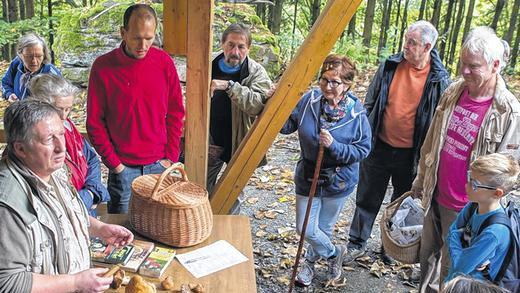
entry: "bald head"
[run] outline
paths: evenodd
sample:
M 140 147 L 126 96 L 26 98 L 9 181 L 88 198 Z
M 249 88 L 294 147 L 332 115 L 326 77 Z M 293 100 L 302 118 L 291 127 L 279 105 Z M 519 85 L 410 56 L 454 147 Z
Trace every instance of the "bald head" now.
M 129 29 L 130 20 L 133 15 L 135 19 L 136 18 L 141 19 L 145 21 L 154 21 L 155 25 L 157 25 L 157 17 L 155 12 L 153 8 L 146 4 L 136 4 L 127 8 L 127 9 L 124 14 L 123 21 L 123 26 L 125 30 Z

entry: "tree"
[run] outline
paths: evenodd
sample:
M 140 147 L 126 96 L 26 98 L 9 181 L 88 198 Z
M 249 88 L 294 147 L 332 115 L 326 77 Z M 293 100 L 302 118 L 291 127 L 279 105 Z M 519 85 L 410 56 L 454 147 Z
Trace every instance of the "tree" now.
M 434 9 L 433 14 L 431 19 L 431 23 L 432 23 L 434 27 L 438 27 L 440 17 L 442 2 L 442 0 L 435 0 L 434 5 Z
M 348 26 L 347 35 L 348 35 L 353 39 L 355 39 L 356 25 L 356 17 L 357 13 L 355 13 L 352 17 L 350 21 Z
M 383 14 L 382 21 L 381 31 L 379 40 L 378 47 L 377 55 L 380 56 L 381 50 L 382 48 L 386 46 L 387 36 L 387 31 L 389 27 L 390 17 L 391 17 L 392 5 L 393 0 L 387 0 L 389 1 L 384 0 Z
M 468 7 L 468 10 L 466 15 L 464 28 L 463 35 L 463 40 L 464 40 L 469 32 L 471 25 L 473 13 L 475 5 L 475 0 L 470 0 Z
M 421 20 L 427 18 L 427 16 L 425 16 L 425 12 L 426 8 L 427 0 L 421 0 L 421 2 L 419 12 L 419 18 L 417 19 Z
M 26 17 L 29 18 L 33 18 L 35 15 L 35 11 L 34 0 L 26 0 Z
M 517 29 L 515 41 L 513 47 L 511 54 L 510 63 L 512 66 L 513 68 L 513 70 L 516 65 L 519 50 L 520 40 L 520 25 L 517 25 L 516 27 Z
M 396 43 L 398 32 L 399 23 L 400 17 L 401 1 L 399 0 L 398 3 L 396 17 L 394 28 L 394 36 L 392 44 L 392 51 L 395 55 L 396 49 Z
M 465 0 L 460 0 L 459 2 L 459 6 L 452 35 L 450 46 L 449 55 L 447 63 L 448 66 L 452 64 L 453 64 L 456 48 L 456 47 L 458 43 L 458 37 L 463 18 L 464 11 L 465 5 Z
M 496 31 L 498 23 L 498 21 L 505 5 L 505 0 L 497 0 L 495 12 L 494 17 L 490 26 L 492 28 Z
M 19 0 L 19 11 L 20 19 L 26 19 L 26 13 L 25 4 L 25 0 Z
M 321 0 L 312 0 L 311 11 L 311 20 L 309 24 L 309 28 L 313 28 L 312 27 L 314 23 L 317 19 L 320 13 L 321 5 Z
M 256 12 L 257 16 L 259 16 L 263 23 L 264 24 L 268 23 L 267 22 L 266 5 L 262 3 L 256 5 Z
M 401 51 L 402 49 L 403 41 L 405 30 L 407 26 L 407 17 L 409 0 L 406 0 L 405 3 L 403 16 L 401 26 L 399 41 L 398 51 Z
M 364 22 L 363 37 L 363 45 L 367 47 L 370 47 L 370 43 L 372 35 L 372 25 L 374 20 L 375 8 L 376 0 L 368 0 L 366 9 L 365 14 Z
M 447 42 L 448 42 L 448 35 L 450 27 L 451 20 L 452 18 L 453 8 L 455 1 L 456 0 L 449 0 L 447 10 L 445 17 L 445 20 L 442 35 L 441 33 L 440 51 L 439 49 L 440 58 L 444 60 L 444 56 Z
M 280 32 L 281 20 L 282 13 L 283 7 L 283 0 L 275 0 L 273 5 L 269 7 L 269 19 L 268 26 L 272 33 L 276 34 Z
M 505 39 L 510 45 L 513 39 L 514 29 L 516 28 L 517 24 L 517 17 L 519 12 L 520 4 L 520 0 L 515 0 L 511 12 L 512 10 L 511 16 L 509 22 L 509 27 L 504 37 L 504 41 Z

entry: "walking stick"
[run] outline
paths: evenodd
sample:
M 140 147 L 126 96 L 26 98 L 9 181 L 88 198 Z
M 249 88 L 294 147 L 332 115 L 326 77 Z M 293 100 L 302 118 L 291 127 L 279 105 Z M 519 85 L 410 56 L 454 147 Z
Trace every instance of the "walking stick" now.
M 300 237 L 296 258 L 294 265 L 289 288 L 289 293 L 292 293 L 299 263 L 303 246 L 309 216 L 318 181 L 319 174 L 321 167 L 322 160 L 324 151 L 324 146 L 320 143 L 319 147 L 319 151 L 317 156 L 315 169 L 314 171 L 313 178 L 311 186 L 309 193 L 309 197 L 304 218 L 304 220 Z

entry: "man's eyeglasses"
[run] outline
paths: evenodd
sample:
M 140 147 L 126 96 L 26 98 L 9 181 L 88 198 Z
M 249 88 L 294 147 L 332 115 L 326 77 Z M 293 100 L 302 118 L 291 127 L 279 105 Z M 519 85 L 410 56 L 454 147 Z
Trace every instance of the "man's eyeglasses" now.
M 473 191 L 475 191 L 479 188 L 490 190 L 495 190 L 498 188 L 491 186 L 482 184 L 475 179 L 474 180 L 471 176 L 471 171 L 468 171 L 467 174 L 467 180 L 471 187 Z
M 332 88 L 336 88 L 340 85 L 344 83 L 334 80 L 329 80 L 325 78 L 320 78 L 320 82 L 319 80 L 320 85 L 325 86 L 329 85 Z

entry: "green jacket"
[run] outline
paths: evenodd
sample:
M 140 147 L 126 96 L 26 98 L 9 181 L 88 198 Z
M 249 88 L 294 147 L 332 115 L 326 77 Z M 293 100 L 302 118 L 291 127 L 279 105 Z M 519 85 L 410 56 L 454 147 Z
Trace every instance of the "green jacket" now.
M 236 82 L 231 88 L 226 91 L 232 103 L 232 145 L 231 154 L 233 155 L 238 148 L 242 140 L 247 134 L 256 116 L 260 114 L 267 100 L 267 95 L 272 83 L 265 69 L 260 64 L 246 56 L 248 66 L 247 70 L 248 74 L 240 83 Z M 221 53 L 215 59 L 221 58 Z

